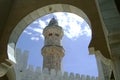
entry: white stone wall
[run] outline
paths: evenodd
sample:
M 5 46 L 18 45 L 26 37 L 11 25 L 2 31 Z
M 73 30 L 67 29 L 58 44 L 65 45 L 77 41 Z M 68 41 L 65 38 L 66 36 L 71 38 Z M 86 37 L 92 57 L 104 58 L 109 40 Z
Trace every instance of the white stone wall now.
M 37 67 L 35 70 L 33 65 L 29 65 L 27 68 L 28 53 L 28 51 L 24 51 L 23 54 L 20 49 L 16 49 L 16 62 L 17 62 L 14 66 L 16 74 L 16 80 L 98 80 L 98 79 L 97 77 L 93 77 L 86 75 L 87 76 L 78 74 L 63 72 L 59 72 L 61 71 L 56 72 L 55 70 L 51 70 L 49 73 L 48 69 L 46 69 L 42 70 L 41 67 Z

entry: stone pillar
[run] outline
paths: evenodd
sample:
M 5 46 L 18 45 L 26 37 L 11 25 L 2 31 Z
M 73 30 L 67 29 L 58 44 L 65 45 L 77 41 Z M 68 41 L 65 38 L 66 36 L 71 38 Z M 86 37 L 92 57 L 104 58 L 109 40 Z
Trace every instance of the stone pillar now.
M 99 76 L 99 80 L 110 80 L 111 70 L 112 72 L 111 60 L 106 58 L 102 55 L 100 51 L 95 51 L 96 60 L 97 60 L 98 71 L 99 73 L 98 72 Z
M 120 56 L 118 55 L 113 55 L 112 58 L 113 70 L 115 78 L 115 80 L 120 80 Z
M 13 62 L 7 59 L 6 60 L 6 61 L 0 64 L 0 80 L 15 80 L 16 79 L 15 72 L 13 66 Z
M 98 72 L 99 80 L 105 80 L 103 69 L 102 62 L 99 57 L 100 56 L 95 55 L 96 57 L 97 64 L 98 68 Z

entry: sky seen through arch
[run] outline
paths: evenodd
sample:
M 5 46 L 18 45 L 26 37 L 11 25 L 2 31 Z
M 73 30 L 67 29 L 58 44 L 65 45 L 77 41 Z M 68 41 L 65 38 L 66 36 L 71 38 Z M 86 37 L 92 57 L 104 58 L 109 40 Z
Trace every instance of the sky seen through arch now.
M 95 57 L 94 55 L 87 55 L 89 54 L 88 50 L 88 46 L 91 39 L 91 32 L 90 28 L 86 22 L 85 20 L 84 20 L 80 17 L 74 14 L 70 13 L 57 12 L 55 13 L 49 14 L 38 19 L 33 22 L 24 30 L 19 39 L 16 47 L 21 49 L 24 50 L 28 50 L 29 52 L 29 59 L 28 64 L 34 65 L 35 67 L 40 66 L 42 67 L 42 62 L 43 58 L 41 54 L 41 48 L 43 47 L 44 43 L 44 38 L 42 34 L 43 29 L 46 27 L 53 16 L 58 20 L 59 26 L 61 26 L 63 28 L 64 32 L 64 36 L 62 40 L 62 44 L 65 50 L 65 56 L 63 57 L 62 64 L 62 70 L 64 71 L 71 72 L 88 75 L 94 76 L 98 76 L 97 66 L 96 62 Z

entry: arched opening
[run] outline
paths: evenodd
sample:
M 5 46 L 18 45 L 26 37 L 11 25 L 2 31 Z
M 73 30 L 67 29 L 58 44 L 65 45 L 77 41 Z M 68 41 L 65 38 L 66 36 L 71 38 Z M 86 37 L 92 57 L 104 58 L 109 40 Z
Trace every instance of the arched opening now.
M 71 5 L 65 4 L 51 4 L 53 5 L 49 5 L 42 8 L 36 10 L 32 12 L 22 19 L 16 26 L 12 32 L 12 33 L 9 39 L 9 43 L 15 42 L 13 43 L 17 44 L 16 43 L 20 35 L 25 28 L 31 23 L 38 18 L 50 13 L 57 12 L 70 12 L 76 14 L 84 19 L 88 24 L 89 25 L 91 26 L 90 22 L 87 16 L 83 11 L 78 8 Z M 66 9 L 63 8 L 66 7 L 70 7 Z M 59 6 L 59 10 L 58 8 Z
M 9 43 L 8 44 L 14 43 L 16 45 L 18 39 L 23 30 L 32 22 L 38 18 L 43 16 L 44 15 L 55 12 L 70 12 L 76 14 L 81 17 L 87 22 L 89 26 L 91 25 L 89 20 L 87 16 L 83 11 L 78 8 L 71 5 L 65 4 L 51 4 L 53 5 L 49 5 L 42 8 L 36 10 L 29 14 L 20 21 L 16 26 L 12 32 L 9 39 Z M 16 54 L 13 54 L 13 58 L 15 55 Z M 69 7 L 70 8 L 65 8 L 65 7 Z M 9 49 L 8 47 L 7 51 Z M 9 53 L 8 54 L 9 56 Z
M 44 44 L 44 38 L 42 34 L 43 29 L 48 25 L 50 19 L 54 16 L 58 20 L 59 26 L 61 26 L 63 28 L 64 32 L 64 36 L 62 42 L 62 44 L 65 50 L 65 56 L 63 58 L 63 66 L 62 66 L 64 71 L 70 72 L 81 73 L 78 71 L 80 70 L 83 73 L 80 74 L 84 74 L 87 73 L 89 75 L 98 75 L 97 72 L 97 67 L 94 65 L 96 65 L 95 58 L 93 55 L 89 56 L 88 46 L 91 39 L 91 31 L 87 23 L 80 17 L 72 13 L 61 12 L 57 12 L 55 13 L 46 15 L 40 18 L 33 22 L 25 29 L 21 35 L 21 36 L 18 41 L 17 47 L 18 47 L 24 50 L 29 50 L 29 64 L 36 66 L 42 66 L 42 61 L 43 56 L 41 56 L 41 50 Z M 52 33 L 51 32 L 49 36 L 51 36 Z M 81 69 L 84 67 L 86 69 Z M 92 65 L 89 67 L 87 66 Z M 85 70 L 87 71 L 84 71 Z
M 56 5 L 50 5 L 43 8 L 37 10 L 33 12 L 28 15 L 22 20 L 21 20 L 13 31 L 13 32 L 10 37 L 9 43 L 14 42 L 16 44 L 19 37 L 22 32 L 27 26 L 28 25 L 33 21 L 38 18 L 46 14 L 54 12 L 57 12 L 57 8 L 52 11 L 51 10 L 52 9 L 51 7 L 54 6 L 54 8 L 56 7 L 60 7 L 62 5 L 60 4 L 54 4 Z M 66 5 L 65 3 L 65 5 L 70 7 L 70 10 L 69 11 L 64 9 L 65 10 L 62 9 L 58 11 L 66 12 L 70 12 L 76 14 L 80 16 L 90 25 L 90 22 L 88 18 L 84 13 L 85 12 L 83 12 L 79 9 L 73 6 L 69 5 Z M 43 12 L 42 11 L 44 10 L 48 10 L 48 13 L 47 11 Z M 50 8 L 51 8 L 51 9 L 48 9 Z M 29 34 L 31 34 L 30 32 Z M 34 37 L 33 39 L 35 39 Z M 41 14 L 38 14 L 39 13 Z M 39 15 L 36 15 L 37 14 Z

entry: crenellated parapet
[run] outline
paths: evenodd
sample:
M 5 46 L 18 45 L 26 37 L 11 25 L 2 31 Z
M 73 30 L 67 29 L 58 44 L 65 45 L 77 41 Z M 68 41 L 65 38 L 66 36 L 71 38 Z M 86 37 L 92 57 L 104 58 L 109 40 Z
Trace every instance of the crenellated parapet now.
M 29 55 L 28 51 L 24 51 L 23 53 L 20 49 L 17 49 L 16 52 L 16 62 L 17 62 L 14 66 L 16 74 L 16 80 L 100 80 L 96 77 L 87 75 L 83 75 L 71 73 L 59 71 L 57 71 L 54 69 L 49 70 L 46 68 L 42 69 L 41 67 L 34 68 L 34 67 L 33 65 L 29 65 L 27 64 L 28 60 L 28 55 Z
M 96 77 L 91 76 L 87 75 L 83 75 L 71 73 L 58 71 L 56 72 L 53 68 L 50 72 L 47 68 L 44 68 L 43 70 L 39 67 L 36 69 L 34 69 L 30 67 L 27 68 L 29 69 L 24 70 L 26 71 L 21 72 L 18 74 L 16 75 L 19 75 L 19 79 L 16 80 L 98 80 L 98 78 Z

